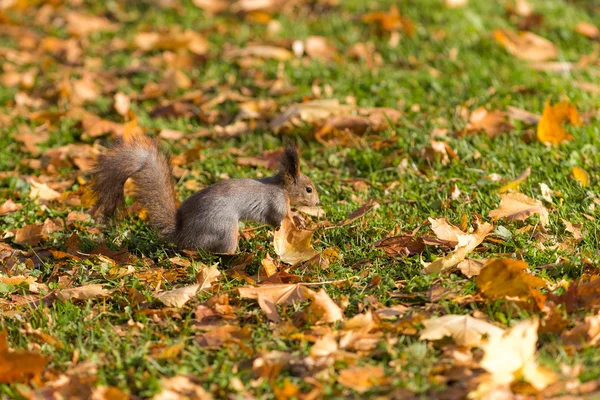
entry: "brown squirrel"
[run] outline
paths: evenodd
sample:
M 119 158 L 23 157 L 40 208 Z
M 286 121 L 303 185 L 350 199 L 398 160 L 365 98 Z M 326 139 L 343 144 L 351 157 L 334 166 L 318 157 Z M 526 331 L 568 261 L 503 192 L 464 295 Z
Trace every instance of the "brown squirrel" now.
M 164 239 L 175 243 L 182 249 L 203 249 L 214 253 L 231 254 L 236 252 L 238 245 L 239 220 L 258 222 L 276 227 L 281 224 L 291 205 L 316 206 L 320 201 L 314 185 L 308 177 L 300 172 L 297 148 L 287 145 L 281 158 L 279 172 L 272 176 L 260 179 L 231 179 L 220 181 L 201 190 L 189 197 L 178 208 L 171 170 L 169 155 L 161 151 L 156 140 L 144 136 L 127 139 L 118 139 L 109 151 L 99 156 L 92 174 L 92 189 L 96 197 L 96 211 L 110 218 L 124 201 L 123 187 L 127 179 L 132 177 L 135 188 L 134 195 L 148 211 L 150 225 L 158 230 Z

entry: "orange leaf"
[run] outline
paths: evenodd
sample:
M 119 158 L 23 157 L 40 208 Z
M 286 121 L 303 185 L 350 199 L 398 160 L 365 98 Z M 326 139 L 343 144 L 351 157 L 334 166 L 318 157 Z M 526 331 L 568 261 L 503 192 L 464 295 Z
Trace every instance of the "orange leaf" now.
M 545 143 L 549 143 L 552 145 L 558 145 L 566 141 L 572 140 L 574 137 L 564 130 L 563 124 L 567 121 L 576 126 L 581 126 L 582 123 L 579 115 L 574 105 L 571 105 L 567 100 L 554 105 L 547 101 L 545 105 L 542 117 L 538 123 L 537 132 L 537 137 L 540 142 Z
M 502 299 L 508 297 L 513 297 L 529 299 L 532 295 L 532 292 L 547 286 L 546 280 L 532 275 L 526 271 L 528 264 L 520 260 L 504 259 L 496 259 L 488 262 L 482 269 L 480 274 L 474 279 L 484 296 L 491 299 Z
M 39 383 L 39 378 L 49 359 L 46 357 L 34 352 L 23 350 L 12 350 L 8 348 L 6 330 L 0 334 L 0 383 L 7 383 L 24 382 L 31 379 Z
M 588 173 L 583 168 L 577 167 L 573 167 L 572 170 L 573 177 L 584 187 L 588 186 L 589 184 L 589 180 L 590 178 Z

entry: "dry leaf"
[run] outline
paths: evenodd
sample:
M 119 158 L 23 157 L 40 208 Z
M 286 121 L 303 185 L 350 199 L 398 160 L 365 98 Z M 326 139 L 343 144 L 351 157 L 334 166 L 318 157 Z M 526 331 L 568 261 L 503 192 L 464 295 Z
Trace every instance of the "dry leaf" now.
M 42 238 L 42 232 L 43 226 L 35 224 L 30 224 L 16 230 L 14 240 L 13 238 L 14 243 L 20 244 L 24 244 L 32 246 L 39 244 Z
M 293 58 L 293 53 L 285 48 L 273 46 L 263 45 L 252 45 L 240 49 L 236 49 L 225 52 L 224 56 L 227 58 L 244 57 L 255 57 L 269 59 L 273 59 L 282 61 L 289 60 Z
M 30 199 L 42 200 L 46 201 L 50 201 L 58 199 L 60 197 L 60 193 L 52 189 L 46 184 L 42 184 L 32 179 L 30 183 L 32 186 L 29 196 Z
M 352 367 L 340 371 L 337 379 L 338 383 L 359 393 L 363 393 L 374 387 L 379 387 L 384 384 L 386 384 L 389 380 L 385 375 L 384 369 L 382 365 L 376 366 Z
M 596 39 L 600 38 L 600 30 L 595 25 L 585 22 L 581 21 L 583 22 L 578 23 L 576 27 L 575 26 L 575 31 L 591 39 Z
M 502 30 L 496 29 L 493 34 L 495 40 L 505 47 L 507 51 L 517 58 L 529 61 L 546 61 L 557 57 L 558 51 L 553 43 L 544 38 L 530 32 L 523 32 L 515 33 L 514 31 L 506 29 Z
M 485 264 L 490 260 L 486 259 L 477 259 L 467 258 L 459 263 L 457 267 L 463 274 L 469 278 L 471 278 L 480 274 L 481 270 Z
M 538 214 L 540 217 L 540 223 L 545 227 L 549 222 L 549 216 L 548 211 L 544 205 L 539 201 L 528 197 L 521 193 L 509 193 L 500 195 L 501 201 L 499 206 L 497 209 L 490 211 L 489 216 L 495 220 L 499 218 L 506 218 L 510 221 L 522 221 L 534 214 Z
M 199 290 L 206 290 L 211 288 L 213 284 L 221 277 L 221 273 L 218 269 L 218 264 L 215 263 L 209 267 L 209 266 L 204 265 L 202 269 L 198 273 L 196 276 L 196 280 L 200 286 L 199 285 Z
M 309 307 L 310 316 L 316 317 L 317 323 L 331 323 L 343 320 L 344 316 L 341 309 L 331 298 L 323 288 L 317 292 L 310 290 L 308 292 L 308 297 L 311 299 L 312 303 Z
M 67 29 L 70 34 L 80 36 L 86 36 L 92 33 L 104 31 L 108 31 L 113 32 L 119 29 L 116 24 L 112 23 L 106 18 L 93 15 L 88 15 L 75 11 L 69 11 L 66 16 L 67 25 Z
M 590 178 L 588 173 L 583 168 L 577 167 L 573 167 L 572 170 L 572 174 L 575 179 L 584 187 L 588 187 Z
M 497 110 L 489 111 L 484 107 L 480 107 L 471 113 L 466 129 L 467 133 L 483 131 L 491 138 L 495 138 L 502 133 L 509 132 L 514 128 L 507 120 L 507 113 Z
M 203 400 L 212 400 L 213 398 L 197 381 L 195 378 L 181 375 L 177 375 L 170 378 L 161 378 L 161 392 L 153 396 L 151 400 L 182 400 L 186 399 Z
M 502 335 L 504 330 L 483 320 L 477 319 L 467 315 L 450 315 L 429 319 L 422 322 L 425 327 L 420 336 L 419 340 L 439 340 L 447 336 L 452 337 L 454 341 L 458 346 L 473 347 L 480 347 L 487 337 Z
M 309 259 L 319 253 L 311 246 L 311 240 L 314 233 L 313 231 L 298 229 L 290 216 L 286 215 L 279 229 L 273 234 L 273 243 L 276 254 L 280 256 L 281 261 L 288 264 L 294 265 Z
M 74 288 L 64 289 L 57 293 L 57 298 L 62 301 L 73 300 L 82 300 L 82 301 L 105 297 L 106 297 L 112 293 L 112 290 L 108 290 L 104 288 L 102 284 L 92 284 Z
M 575 126 L 581 126 L 582 122 L 576 108 L 567 101 L 565 101 L 552 105 L 547 101 L 544 108 L 543 114 L 537 126 L 537 137 L 540 142 L 544 143 L 548 143 L 552 145 L 558 145 L 566 141 L 571 141 L 574 137 L 565 131 L 563 124 L 568 121 Z
M 499 189 L 498 190 L 499 193 L 504 193 L 510 190 L 514 190 L 518 189 L 520 185 L 526 181 L 530 175 L 531 171 L 531 167 L 528 167 L 511 182 L 503 186 Z
M 428 219 L 431 225 L 431 228 L 435 234 L 437 238 L 441 240 L 442 242 L 446 242 L 448 247 L 455 247 L 458 243 L 461 236 L 468 235 L 459 228 L 451 224 L 446 218 L 442 218 L 434 219 L 430 217 Z
M 467 255 L 482 243 L 486 236 L 490 233 L 493 228 L 493 224 L 485 223 L 478 227 L 478 229 L 472 234 L 465 234 L 459 237 L 458 243 L 454 251 L 444 257 L 437 259 L 425 267 L 425 272 L 430 274 L 443 272 L 455 266 L 459 263 L 464 260 Z
M 31 380 L 40 384 L 40 376 L 49 360 L 48 358 L 37 353 L 25 350 L 12 350 L 8 348 L 7 337 L 6 330 L 0 334 L 0 383 L 27 383 Z
M 238 289 L 241 298 L 256 299 L 260 296 L 270 301 L 271 303 L 279 305 L 287 305 L 299 301 L 306 300 L 308 294 L 307 289 L 304 285 L 298 284 L 269 284 L 255 287 L 242 287 Z
M 121 92 L 117 92 L 114 96 L 114 102 L 115 100 L 114 106 L 115 110 L 122 116 L 127 116 L 129 112 L 130 108 L 131 102 L 130 98 L 125 94 Z
M 566 230 L 572 234 L 575 241 L 580 241 L 583 237 L 583 233 L 582 235 L 581 229 L 584 225 L 580 223 L 574 224 L 566 220 L 562 219 L 562 222 L 565 224 Z
M 600 341 L 600 313 L 593 316 L 586 316 L 584 322 L 577 325 L 569 331 L 564 331 L 561 335 L 561 340 L 563 344 L 578 349 L 597 345 Z
M 379 241 L 375 242 L 374 246 L 379 249 L 383 250 L 388 256 L 395 257 L 403 257 L 422 253 L 425 248 L 425 244 L 422 238 L 411 235 L 401 235 L 383 239 Z
M 512 106 L 507 106 L 507 111 L 508 109 L 507 115 L 512 119 L 523 122 L 527 124 L 533 125 L 538 123 L 541 117 L 539 115 L 529 112 L 529 111 Z
M 528 299 L 532 297 L 532 292 L 547 286 L 546 280 L 532 275 L 527 272 L 528 264 L 519 260 L 505 259 L 499 259 L 491 260 L 484 266 L 475 280 L 484 296 L 492 300 L 510 298 Z
M 197 292 L 200 287 L 200 284 L 195 284 L 167 291 L 162 292 L 155 295 L 154 297 L 159 300 L 164 304 L 169 307 L 173 307 L 180 308 L 184 306 L 187 302 L 195 296 Z
M 261 261 L 262 269 L 262 270 L 265 274 L 267 278 L 275 274 L 278 270 L 278 268 L 273 259 L 268 253 L 265 258 Z
M 557 380 L 553 373 L 538 366 L 535 358 L 537 339 L 538 319 L 521 321 L 503 335 L 490 337 L 487 343 L 483 344 L 484 355 L 480 364 L 490 375 L 481 382 L 476 392 L 470 395 L 476 398 L 483 397 L 488 393 L 501 388 L 508 388 L 510 384 L 521 379 L 532 385 L 535 389 L 540 390 Z

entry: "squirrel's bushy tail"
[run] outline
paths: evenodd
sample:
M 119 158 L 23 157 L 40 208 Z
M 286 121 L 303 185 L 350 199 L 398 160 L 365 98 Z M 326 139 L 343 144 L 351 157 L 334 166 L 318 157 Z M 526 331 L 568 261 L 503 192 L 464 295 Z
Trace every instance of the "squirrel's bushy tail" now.
M 163 237 L 171 237 L 175 231 L 177 202 L 173 184 L 169 157 L 164 153 L 160 151 L 158 142 L 148 137 L 133 137 L 126 140 L 119 138 L 107 152 L 99 156 L 93 172 L 92 189 L 96 197 L 96 210 L 107 217 L 112 217 L 118 207 L 124 203 L 124 195 L 123 191 L 126 180 L 131 177 L 135 186 L 135 197 L 148 212 L 149 224 L 160 232 Z

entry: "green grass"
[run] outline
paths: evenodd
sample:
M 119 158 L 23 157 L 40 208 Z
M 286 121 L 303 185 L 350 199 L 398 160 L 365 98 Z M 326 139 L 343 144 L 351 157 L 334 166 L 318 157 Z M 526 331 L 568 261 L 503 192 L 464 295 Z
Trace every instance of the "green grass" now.
M 591 66 L 564 74 L 536 71 L 510 54 L 492 38 L 493 29 L 514 27 L 501 2 L 471 1 L 466 8 L 447 9 L 436 0 L 409 2 L 347 0 L 328 8 L 325 1 L 302 5 L 292 13 L 276 12 L 271 17 L 281 25 L 281 32 L 271 37 L 267 27 L 234 14 L 211 16 L 184 0 L 181 11 L 159 7 L 153 2 L 82 2 L 81 11 L 122 19 L 117 33 L 94 33 L 85 39 L 82 61 L 97 56 L 101 65 L 93 74 L 146 65 L 149 69 L 99 82 L 108 91 L 83 107 L 107 120 L 124 121 L 112 108 L 114 91 L 121 91 L 134 97 L 149 83 L 162 81 L 165 68 L 162 51 L 140 52 L 131 44 L 136 33 L 173 25 L 201 32 L 210 43 L 207 56 L 197 57 L 183 51 L 190 64 L 182 69 L 192 82 L 190 90 L 179 89 L 158 99 L 131 102 L 138 122 L 152 137 L 165 127 L 191 133 L 214 126 L 198 118 L 151 118 L 150 111 L 157 105 L 214 82 L 203 94 L 209 96 L 229 90 L 262 99 L 275 99 L 281 108 L 313 96 L 311 86 L 329 86 L 335 99 L 353 98 L 362 107 L 392 107 L 404 113 L 396 125 L 378 133 L 367 132 L 355 147 L 324 146 L 313 139 L 313 126 L 299 126 L 286 135 L 259 128 L 235 138 L 190 138 L 164 144 L 176 155 L 200 145 L 199 159 L 182 166 L 188 174 L 178 181 L 177 191 L 182 199 L 194 193 L 183 185 L 193 179 L 202 187 L 228 177 L 254 177 L 271 173 L 265 168 L 238 167 L 232 149 L 250 157 L 280 147 L 289 134 L 301 147 L 304 172 L 314 180 L 329 221 L 339 222 L 370 198 L 376 199 L 381 207 L 347 226 L 315 232 L 316 249 L 338 248 L 343 257 L 325 269 L 308 272 L 306 279 L 315 282 L 349 279 L 350 285 L 324 285 L 329 295 L 345 307 L 346 319 L 372 307 L 373 299 L 388 307 L 402 303 L 401 295 L 428 291 L 438 277 L 424 275 L 422 265 L 444 254 L 429 246 L 421 256 L 392 259 L 372 245 L 398 228 L 406 233 L 420 226 L 429 217 L 446 217 L 456 225 L 487 214 L 499 205 L 498 187 L 488 176 L 495 172 L 510 181 L 529 166 L 532 174 L 519 189 L 528 196 L 540 198 L 540 182 L 562 194 L 551 208 L 549 232 L 560 240 L 570 237 L 560 219 L 583 223 L 584 238 L 573 251 L 540 249 L 529 233 L 515 232 L 527 223 L 498 221 L 512 235 L 502 243 L 485 242 L 482 257 L 517 254 L 530 265 L 533 273 L 554 282 L 575 280 L 599 262 L 597 222 L 583 216 L 600 217 L 599 211 L 588 208 L 599 195 L 600 139 L 596 110 L 600 104 L 597 95 L 577 88 L 575 81 L 598 83 L 598 67 Z M 310 325 L 304 318 L 305 302 L 278 310 L 285 324 L 271 325 L 255 301 L 240 299 L 235 289 L 246 283 L 227 274 L 237 260 L 200 253 L 189 268 L 175 267 L 180 274 L 162 289 L 190 284 L 201 265 L 219 262 L 223 276 L 215 293 L 200 293 L 181 310 L 170 311 L 151 301 L 155 286 L 138 277 L 149 268 L 174 269 L 168 258 L 187 255 L 167 246 L 134 213 L 106 227 L 90 220 L 52 234 L 34 249 L 14 244 L 14 248 L 40 255 L 13 265 L 8 275 L 30 274 L 52 289 L 58 289 L 67 276 L 75 287 L 98 282 L 115 291 L 108 299 L 84 302 L 53 302 L 50 306 L 12 307 L 13 295 L 29 293 L 18 286 L 0 294 L 0 328 L 7 330 L 10 348 L 37 350 L 51 358 L 45 377 L 70 371 L 74 356 L 97 365 L 97 384 L 113 386 L 145 399 L 160 391 L 162 376 L 196 375 L 204 388 L 218 398 L 235 395 L 237 377 L 256 398 L 274 398 L 288 380 L 306 394 L 313 388 L 303 377 L 317 377 L 324 397 L 360 396 L 336 382 L 336 373 L 351 363 L 342 361 L 326 367 L 324 375 L 301 367 L 312 346 Z M 47 150 L 70 144 L 108 144 L 111 138 L 83 139 L 80 123 L 66 118 L 51 121 L 49 142 L 40 145 L 41 155 L 25 154 L 17 140 L 20 124 L 36 130 L 41 124 L 30 119 L 30 110 L 15 108 L 14 97 L 20 90 L 35 98 L 47 96 L 49 111 L 67 111 L 73 106 L 50 93 L 62 82 L 82 75 L 86 67 L 66 65 L 60 57 L 41 51 L 32 62 L 20 65 L 6 59 L 0 61 L 4 71 L 41 68 L 34 88 L 0 87 L 0 114 L 10 115 L 10 123 L 0 126 L 0 200 L 12 199 L 24 208 L 0 217 L 0 231 L 10 245 L 6 231 L 51 218 L 65 219 L 70 211 L 84 212 L 88 209 L 54 202 L 44 207 L 29 200 L 29 176 L 72 182 L 65 190 L 75 193 L 88 177 L 76 168 L 59 169 L 57 174 L 29 167 L 30 158 L 43 160 Z M 565 97 L 592 118 L 581 127 L 568 127 L 576 139 L 551 149 L 536 141 L 527 144 L 522 137 L 536 128 L 515 122 L 515 129 L 492 140 L 483 134 L 458 136 L 466 124 L 459 107 L 503 109 L 509 104 L 541 115 L 546 100 L 557 101 Z M 441 348 L 391 324 L 375 350 L 358 356 L 358 365 L 382 365 L 392 378 L 390 385 L 371 389 L 366 396 L 385 395 L 401 388 L 428 399 L 448 387 L 429 378 L 432 370 L 445 357 Z M 549 1 L 530 1 L 545 20 L 534 32 L 557 44 L 560 60 L 577 62 L 582 54 L 593 54 L 598 45 L 572 30 L 579 21 L 600 24 L 600 9 L 585 2 Z M 291 41 L 314 35 L 325 36 L 340 54 L 333 62 L 298 58 L 283 62 L 265 60 L 249 67 L 223 57 L 224 50 L 259 43 L 290 47 Z M 249 328 L 246 339 L 214 349 L 199 347 L 195 308 L 215 296 L 227 294 L 234 311 L 229 323 Z M 81 252 L 89 252 L 105 240 L 113 249 L 128 247 L 136 273 L 115 278 L 109 262 L 98 257 L 80 261 L 58 260 L 41 255 L 46 247 L 64 251 L 73 231 L 81 238 Z M 504 302 L 459 304 L 443 299 L 433 304 L 412 306 L 412 314 L 483 313 L 498 325 L 507 327 L 533 315 Z M 562 364 L 583 365 L 580 381 L 600 380 L 599 351 L 592 347 L 576 353 L 565 353 L 556 334 L 540 335 L 540 362 L 557 371 Z M 378 35 L 373 26 L 360 22 L 360 14 L 387 9 L 394 4 L 417 25 L 414 36 L 403 35 L 397 47 L 388 46 L 389 34 Z M 274 255 L 268 228 L 261 227 L 252 239 L 240 241 L 240 254 L 251 257 L 246 272 L 255 274 L 266 254 Z M 31 9 L 0 11 L 12 24 L 23 25 L 43 36 L 71 37 L 62 24 L 28 24 L 38 11 Z M 297 367 L 284 367 L 274 380 L 260 379 L 252 367 L 253 360 L 274 350 L 289 355 Z M 445 165 L 422 157 L 434 128 L 448 128 L 446 141 L 459 157 Z M 350 45 L 371 42 L 383 63 L 374 68 L 349 56 Z M 478 293 L 477 284 L 458 273 L 442 276 L 442 286 L 461 295 Z M 229 124 L 240 109 L 238 101 L 227 101 L 215 107 L 218 123 Z M 295 89 L 291 94 L 274 97 L 260 80 L 280 79 Z M 179 356 L 162 361 L 151 354 L 154 346 L 184 344 Z M 25 323 L 61 341 L 62 347 L 38 341 L 25 332 Z M 583 167 L 591 176 L 591 185 L 584 188 L 571 177 L 571 167 Z M 6 398 L 21 397 L 19 386 L 0 384 L 0 395 Z M 18 38 L 1 33 L 3 46 L 20 51 Z M 148 300 L 142 307 L 129 298 L 133 288 Z M 454 183 L 469 200 L 449 200 Z M 364 190 L 357 190 L 356 179 L 365 180 Z M 583 313 L 570 316 L 572 324 L 582 319 Z M 551 269 L 535 268 L 563 260 Z M 454 61 L 448 56 L 451 49 L 459 54 Z

